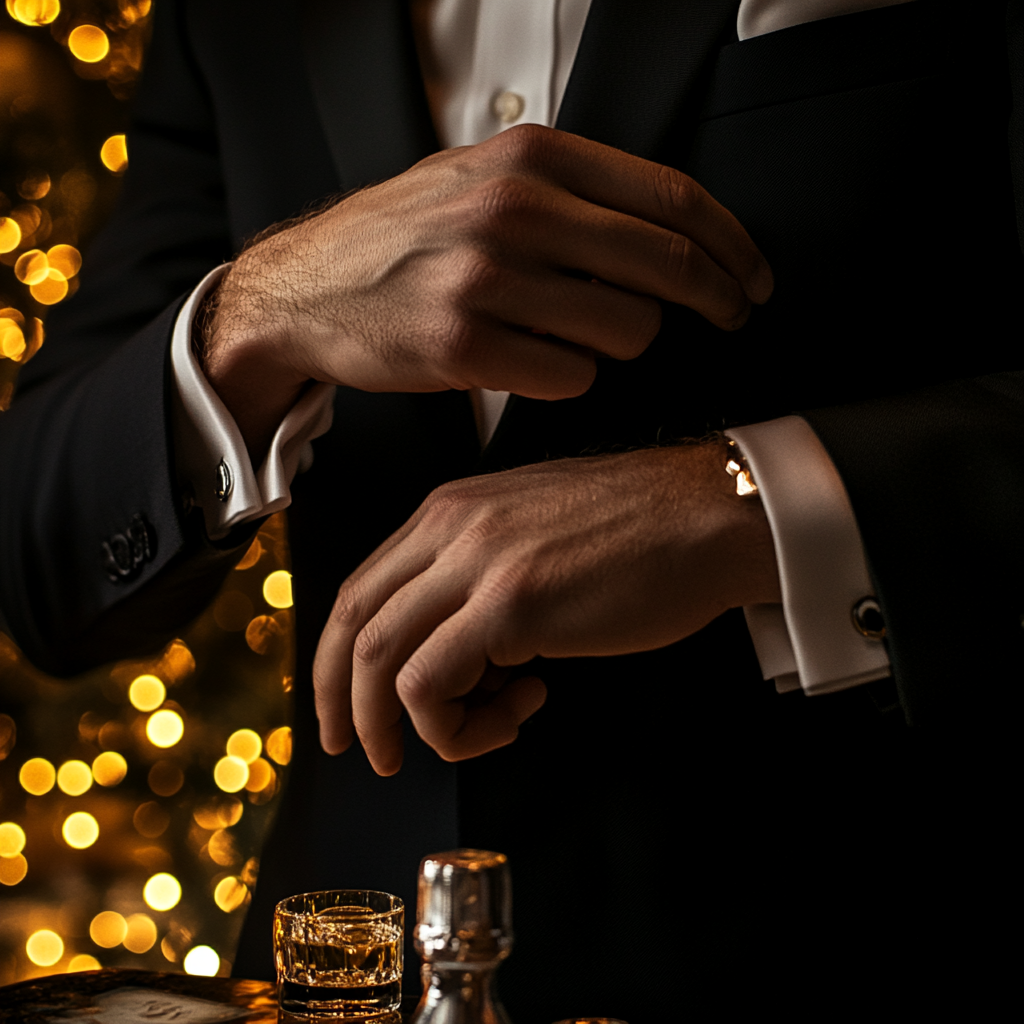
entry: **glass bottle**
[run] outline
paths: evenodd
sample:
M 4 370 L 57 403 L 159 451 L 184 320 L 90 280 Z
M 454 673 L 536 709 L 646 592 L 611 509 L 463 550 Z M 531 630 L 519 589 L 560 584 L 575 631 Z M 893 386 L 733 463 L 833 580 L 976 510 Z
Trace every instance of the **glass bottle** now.
M 461 849 L 424 858 L 420 867 L 414 946 L 423 960 L 422 973 L 424 993 L 412 1019 L 412 1024 L 510 1024 L 509 1017 L 495 994 L 495 970 L 510 953 L 513 940 L 511 926 L 511 879 L 505 854 L 469 849 Z

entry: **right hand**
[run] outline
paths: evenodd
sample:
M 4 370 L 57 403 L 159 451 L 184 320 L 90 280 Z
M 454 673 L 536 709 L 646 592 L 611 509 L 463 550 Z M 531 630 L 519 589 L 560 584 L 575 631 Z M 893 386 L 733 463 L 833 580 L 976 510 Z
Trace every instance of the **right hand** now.
M 582 395 L 594 380 L 596 354 L 629 360 L 641 354 L 659 332 L 662 300 L 688 306 L 727 331 L 743 325 L 753 303 L 766 302 L 774 285 L 768 265 L 736 218 L 685 174 L 591 141 L 536 125 L 524 124 L 478 145 L 436 153 L 397 177 L 352 195 L 324 212 L 272 235 L 242 253 L 222 283 L 206 349 L 206 374 L 238 422 L 252 453 L 268 444 L 275 427 L 309 378 L 370 391 L 431 391 L 482 387 L 546 400 Z

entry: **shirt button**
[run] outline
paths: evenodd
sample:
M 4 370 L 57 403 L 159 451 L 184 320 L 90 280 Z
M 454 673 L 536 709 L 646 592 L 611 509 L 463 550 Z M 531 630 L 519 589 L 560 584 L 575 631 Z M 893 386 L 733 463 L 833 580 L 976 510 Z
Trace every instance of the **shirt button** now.
M 496 96 L 492 104 L 492 109 L 495 116 L 499 118 L 502 122 L 510 124 L 518 120 L 522 115 L 525 108 L 525 99 L 520 95 L 511 91 L 503 91 Z

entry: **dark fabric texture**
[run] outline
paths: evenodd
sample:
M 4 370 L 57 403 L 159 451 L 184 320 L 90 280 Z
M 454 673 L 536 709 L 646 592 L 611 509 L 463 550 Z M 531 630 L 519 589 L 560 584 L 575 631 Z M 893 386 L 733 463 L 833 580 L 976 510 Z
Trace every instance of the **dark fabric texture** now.
M 975 1015 L 1000 986 L 1007 919 L 1021 910 L 1010 864 L 1021 851 L 1010 827 L 1019 798 L 1019 746 L 1008 730 L 1020 717 L 1024 391 L 1020 369 L 1021 263 L 1013 184 L 1020 165 L 1019 7 L 922 0 L 736 41 L 736 0 L 594 0 L 557 126 L 686 170 L 738 216 L 774 267 L 777 292 L 742 331 L 724 335 L 686 309 L 666 307 L 661 336 L 633 363 L 603 362 L 588 394 L 556 404 L 514 398 L 481 459 L 465 395 L 370 395 L 339 388 L 334 428 L 315 443 L 316 466 L 295 482 L 290 516 L 297 626 L 295 761 L 234 967 L 237 974 L 269 978 L 272 905 L 293 892 L 352 886 L 388 889 L 413 904 L 420 856 L 461 842 L 509 852 L 515 878 L 517 947 L 500 974 L 507 1006 L 520 1023 L 599 1012 L 642 1024 L 694 1013 L 707 1020 L 776 1005 L 820 1020 L 860 1001 L 921 1011 L 970 990 Z M 211 546 L 176 494 L 169 430 L 167 348 L 179 297 L 255 232 L 327 196 L 400 172 L 435 148 L 402 0 L 282 5 L 259 0 L 163 0 L 129 145 L 133 159 L 118 214 L 90 252 L 81 292 L 52 316 L 49 342 L 25 372 L 12 410 L 0 418 L 0 606 L 4 626 L 37 664 L 60 674 L 155 645 L 196 613 L 237 558 L 246 537 Z M 318 749 L 310 672 L 316 642 L 340 582 L 444 480 L 549 458 L 653 444 L 802 411 L 833 457 L 851 496 L 888 626 L 898 704 L 878 685 L 811 700 L 764 683 L 739 611 L 661 652 L 535 665 L 551 697 L 511 747 L 454 767 L 410 735 L 405 769 L 391 780 L 374 777 L 360 751 L 330 759 Z M 99 545 L 141 513 L 152 526 L 155 554 L 132 579 L 113 584 L 102 571 Z M 407 989 L 418 985 L 410 946 Z

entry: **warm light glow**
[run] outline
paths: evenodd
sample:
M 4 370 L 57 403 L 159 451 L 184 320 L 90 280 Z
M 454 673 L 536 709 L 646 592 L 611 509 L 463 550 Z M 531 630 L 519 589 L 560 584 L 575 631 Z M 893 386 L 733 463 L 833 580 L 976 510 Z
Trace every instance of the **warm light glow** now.
M 120 783 L 125 777 L 127 773 L 127 762 L 121 754 L 114 751 L 105 751 L 95 758 L 92 765 L 92 773 L 96 782 L 105 787 L 111 787 Z
M 86 24 L 77 26 L 70 34 L 68 38 L 68 46 L 74 56 L 85 63 L 95 63 L 106 57 L 110 49 L 109 39 L 103 29 L 93 25 Z
M 182 892 L 180 884 L 174 876 L 168 873 L 159 873 L 152 876 L 145 884 L 143 892 L 144 900 L 149 907 L 157 911 L 166 911 L 172 909 L 180 901 Z
M 41 282 L 30 287 L 30 293 L 37 302 L 43 305 L 55 305 L 64 299 L 68 293 L 69 287 L 66 279 L 57 269 L 49 268 L 46 279 Z
M 260 736 L 254 731 L 250 729 L 240 729 L 233 733 L 229 738 L 226 744 L 226 752 L 250 764 L 258 758 L 262 750 L 262 742 Z
M 21 283 L 31 286 L 38 284 L 46 280 L 50 269 L 50 264 L 46 253 L 39 249 L 32 249 L 24 253 L 19 257 L 14 266 L 14 274 Z
M 223 797 L 225 798 L 207 800 L 195 807 L 193 811 L 193 818 L 201 827 L 210 831 L 229 827 L 237 823 L 241 818 L 244 805 L 237 797 Z
M 145 674 L 138 677 L 132 682 L 129 688 L 129 701 L 137 710 L 145 712 L 153 711 L 162 704 L 166 696 L 166 688 L 161 680 L 153 675 Z
M 14 719 L 8 715 L 0 713 L 0 760 L 4 760 L 9 755 L 15 744 L 17 735 L 17 728 Z M 0 309 L 0 317 L 5 312 Z
M 183 964 L 186 973 L 190 975 L 210 977 L 216 976 L 220 965 L 219 955 L 209 946 L 201 945 L 192 948 L 185 956 Z
M 107 169 L 115 173 L 121 173 L 127 168 L 128 160 L 125 134 L 118 134 L 110 137 L 103 143 L 100 152 L 101 161 Z
M 241 758 L 231 755 L 227 755 L 218 761 L 214 769 L 214 779 L 218 787 L 227 793 L 235 793 L 244 788 L 249 777 L 249 766 Z
M 214 892 L 214 900 L 219 909 L 226 913 L 230 913 L 239 908 L 244 902 L 248 893 L 248 887 L 235 876 L 229 876 L 222 879 L 217 885 Z
M 98 970 L 102 967 L 101 963 L 94 957 L 88 954 L 78 954 L 71 959 L 67 969 L 69 973 L 73 973 L 85 971 Z
M 74 812 L 64 822 L 62 828 L 62 836 L 70 847 L 77 849 L 85 849 L 92 845 L 99 836 L 99 827 L 95 818 L 87 812 Z
M 10 886 L 16 885 L 23 880 L 27 873 L 27 860 L 21 853 L 11 857 L 0 858 L 0 883 Z
M 257 758 L 249 767 L 249 776 L 245 788 L 251 792 L 260 792 L 275 781 L 275 772 L 269 762 L 262 758 Z
M 39 26 L 51 23 L 56 19 L 60 12 L 60 5 L 59 0 L 8 0 L 7 8 L 12 17 L 23 24 Z
M 276 609 L 284 609 L 292 607 L 293 601 L 291 579 L 291 574 L 285 570 L 278 570 L 269 574 L 264 581 L 263 588 L 263 596 L 267 603 Z
M 85 762 L 78 760 L 70 760 L 61 765 L 57 774 L 57 786 L 65 793 L 71 796 L 80 796 L 91 788 L 93 781 L 93 776 L 90 767 Z
M 123 940 L 123 946 L 131 952 L 139 954 L 147 952 L 157 941 L 157 929 L 155 924 L 149 916 L 143 913 L 137 913 L 128 917 L 126 934 Z
M 19 855 L 25 847 L 26 839 L 24 830 L 17 824 L 13 822 L 5 822 L 0 825 L 0 858 L 13 858 Z
M 184 782 L 184 774 L 178 766 L 170 761 L 162 760 L 155 763 L 151 768 L 148 775 L 148 783 L 151 790 L 159 796 L 172 796 L 180 790 Z
M 49 265 L 63 274 L 65 278 L 69 280 L 77 275 L 82 266 L 82 258 L 78 250 L 73 246 L 66 244 L 59 244 L 50 248 L 46 254 Z
M 35 932 L 29 937 L 26 943 L 26 952 L 30 961 L 39 966 L 49 967 L 57 963 L 63 955 L 64 945 L 59 935 L 49 929 L 44 929 Z
M 158 710 L 151 715 L 146 724 L 146 734 L 151 743 L 160 748 L 168 748 L 175 745 L 181 740 L 184 730 L 184 724 L 179 713 L 169 709 Z
M 165 832 L 170 823 L 170 815 L 160 804 L 154 801 L 149 801 L 140 805 L 136 810 L 133 816 L 133 824 L 137 831 L 146 838 L 156 838 Z
M 122 943 L 127 933 L 127 923 L 122 915 L 113 911 L 103 911 L 96 915 L 92 920 L 89 927 L 89 936 L 95 944 L 104 948 L 113 948 Z
M 45 197 L 49 192 L 52 184 L 49 175 L 44 173 L 36 173 L 26 177 L 18 187 L 19 194 L 24 198 L 30 200 L 38 200 Z
M 207 852 L 212 860 L 217 864 L 223 867 L 227 867 L 238 862 L 240 858 L 234 836 L 224 829 L 220 829 L 211 836 L 207 848 Z
M 274 637 L 283 633 L 282 628 L 275 618 L 269 615 L 261 615 L 253 618 L 246 628 L 245 637 L 247 643 L 251 650 L 260 655 L 267 654 Z
M 22 237 L 22 233 L 19 225 L 13 218 L 7 217 L 0 217 L 0 254 L 14 251 L 20 244 Z
M 51 763 L 43 758 L 33 758 L 26 762 L 22 767 L 19 774 L 19 782 L 27 792 L 33 795 L 43 795 L 50 791 L 56 782 L 56 771 Z
M 19 360 L 27 347 L 22 329 L 14 320 L 6 317 L 0 319 L 0 357 Z
M 241 571 L 250 568 L 258 562 L 263 553 L 263 548 L 258 537 L 253 540 L 249 548 L 241 560 L 236 564 L 235 569 Z
M 289 765 L 292 754 L 292 731 L 287 725 L 274 730 L 266 739 L 266 753 L 276 762 L 281 765 Z

